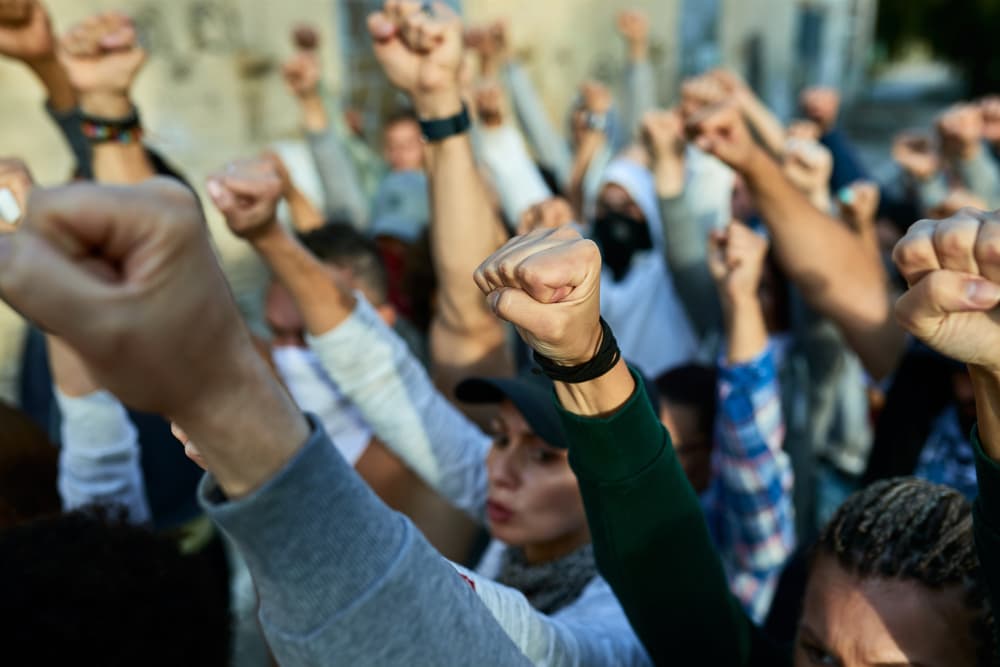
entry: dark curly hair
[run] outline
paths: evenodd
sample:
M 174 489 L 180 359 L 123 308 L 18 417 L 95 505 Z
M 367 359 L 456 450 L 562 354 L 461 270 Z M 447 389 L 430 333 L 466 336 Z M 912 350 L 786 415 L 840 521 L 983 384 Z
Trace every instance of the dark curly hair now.
M 24 523 L 0 532 L 0 634 L 5 664 L 42 665 L 70 664 L 223 667 L 228 664 L 231 629 L 225 589 L 204 556 L 183 556 L 174 541 L 125 522 L 122 516 L 112 516 L 108 510 L 90 509 Z
M 21 412 L 0 402 L 0 530 L 18 523 L 45 516 L 58 515 L 62 509 L 57 489 L 58 451 L 43 431 Z
M 975 620 L 970 630 L 977 647 L 979 665 L 994 665 L 996 650 L 993 632 L 993 616 L 981 567 L 974 541 L 971 505 L 960 493 L 948 487 L 913 478 L 893 478 L 874 483 L 850 497 L 839 509 L 824 529 L 817 545 L 818 552 L 834 557 L 844 569 L 861 577 L 912 580 L 934 590 L 957 586 L 964 590 L 966 607 L 974 614 Z

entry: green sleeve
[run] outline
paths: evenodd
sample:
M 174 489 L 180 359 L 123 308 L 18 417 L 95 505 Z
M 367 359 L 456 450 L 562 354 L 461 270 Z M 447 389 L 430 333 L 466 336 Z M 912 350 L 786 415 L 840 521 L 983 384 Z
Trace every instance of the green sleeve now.
M 989 458 L 983 450 L 977 427 L 973 432 L 972 440 L 976 455 L 976 464 L 979 494 L 974 504 L 973 517 L 976 547 L 984 574 L 993 610 L 1000 609 L 1000 553 L 1000 464 Z
M 617 413 L 607 418 L 584 418 L 559 409 L 570 444 L 570 463 L 578 478 L 592 535 L 599 569 L 616 594 L 638 636 L 656 665 L 724 665 L 736 667 L 756 665 L 779 666 L 792 664 L 789 656 L 775 649 L 745 615 L 729 591 L 721 562 L 715 551 L 697 497 L 687 481 L 666 432 L 654 412 L 639 378 L 635 393 Z

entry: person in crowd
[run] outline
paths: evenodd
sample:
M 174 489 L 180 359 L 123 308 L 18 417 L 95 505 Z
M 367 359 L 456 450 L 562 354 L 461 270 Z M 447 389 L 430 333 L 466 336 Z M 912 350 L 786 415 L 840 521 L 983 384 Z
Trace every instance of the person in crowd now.
M 532 348 L 552 362 L 546 371 L 554 378 L 564 426 L 570 439 L 570 459 L 581 486 L 601 571 L 607 576 L 655 663 L 751 665 L 866 664 L 993 664 L 996 654 L 990 593 L 995 596 L 996 502 L 981 496 L 975 512 L 958 492 L 925 482 L 903 479 L 884 481 L 849 498 L 824 530 L 814 553 L 796 646 L 791 651 L 773 645 L 732 603 L 697 502 L 643 388 L 613 347 L 613 333 L 599 318 L 600 261 L 592 246 L 572 231 L 557 234 L 539 232 L 504 247 L 480 266 L 475 279 L 499 315 L 514 323 Z M 898 303 L 897 315 L 910 331 L 943 352 L 973 365 L 984 447 L 977 452 L 981 484 L 997 484 L 995 402 L 1000 399 L 993 339 L 1000 333 L 988 312 L 1000 304 L 1000 285 L 988 281 L 989 263 L 970 276 L 970 261 L 987 247 L 992 217 L 983 216 L 970 225 L 964 218 L 918 224 L 896 250 L 900 268 L 914 286 Z M 939 225 L 943 232 L 937 241 L 920 229 Z M 966 249 L 961 256 L 940 253 L 959 244 Z M 706 581 L 717 581 L 716 594 L 706 594 Z

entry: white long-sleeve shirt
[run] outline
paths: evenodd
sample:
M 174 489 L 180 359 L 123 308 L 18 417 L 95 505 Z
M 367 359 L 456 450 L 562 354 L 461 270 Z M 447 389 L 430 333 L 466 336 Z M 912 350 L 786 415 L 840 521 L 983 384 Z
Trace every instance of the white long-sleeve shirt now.
M 360 411 L 376 435 L 427 483 L 450 502 L 482 523 L 487 495 L 486 457 L 492 440 L 443 397 L 401 339 L 387 327 L 360 294 L 355 312 L 338 326 L 320 336 L 307 339 L 329 375 Z M 566 666 L 650 665 L 649 659 L 609 586 L 600 576 L 594 579 L 575 602 L 549 617 L 533 609 L 521 592 L 455 565 L 514 642 L 535 665 Z

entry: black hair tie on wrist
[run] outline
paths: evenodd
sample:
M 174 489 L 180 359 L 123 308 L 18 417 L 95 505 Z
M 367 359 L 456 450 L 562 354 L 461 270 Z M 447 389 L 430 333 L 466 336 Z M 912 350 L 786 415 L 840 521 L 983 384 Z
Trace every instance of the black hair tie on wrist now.
M 611 328 L 602 317 L 600 323 L 602 330 L 602 338 L 598 353 L 589 361 L 572 367 L 562 366 L 535 351 L 533 355 L 536 362 L 544 374 L 554 381 L 571 384 L 577 384 L 590 381 L 606 374 L 617 364 L 621 357 L 620 350 Z

